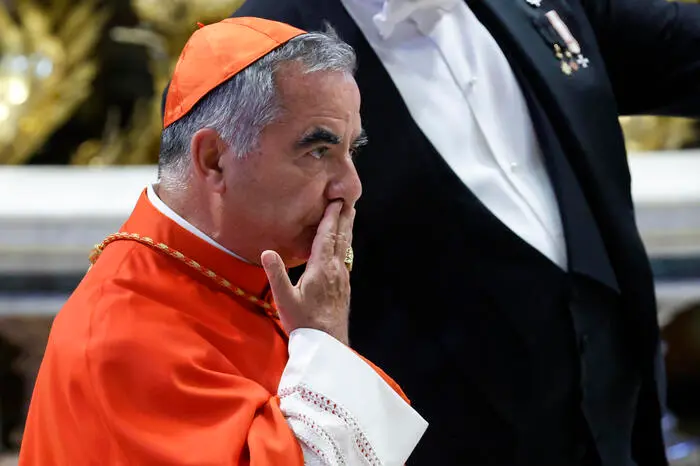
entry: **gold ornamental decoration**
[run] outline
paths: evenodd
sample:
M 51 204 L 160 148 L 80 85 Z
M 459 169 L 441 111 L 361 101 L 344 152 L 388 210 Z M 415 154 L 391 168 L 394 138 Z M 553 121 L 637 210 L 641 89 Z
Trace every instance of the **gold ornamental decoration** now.
M 157 164 L 162 126 L 161 115 L 161 95 L 170 77 L 180 53 L 190 35 L 197 29 L 197 21 L 206 24 L 229 17 L 245 0 L 132 0 L 132 5 L 140 20 L 140 25 L 135 28 L 116 27 L 109 33 L 113 40 L 141 45 L 149 51 L 150 61 L 150 69 L 154 82 L 154 97 L 137 102 L 129 125 L 124 129 L 119 129 L 117 116 L 108 120 L 102 140 L 88 140 L 78 147 L 70 162 L 74 164 L 113 165 Z
M 0 1 L 0 164 L 24 164 L 34 154 L 57 129 L 71 118 L 78 107 L 90 96 L 93 80 L 97 72 L 97 64 L 93 58 L 93 52 L 107 18 L 106 11 L 98 7 L 98 0 L 51 0 L 40 3 L 34 0 L 18 0 L 13 3 L 15 10 L 12 15 L 6 3 Z
M 698 122 L 692 119 L 682 118 L 647 116 L 637 116 L 633 117 L 621 117 L 620 122 L 624 132 L 628 152 L 667 151 L 681 149 L 692 143 L 700 143 L 698 131 Z
M 108 236 L 100 243 L 94 247 L 89 256 L 91 267 L 95 264 L 107 246 L 117 241 L 130 241 L 137 242 L 149 247 L 154 250 L 169 256 L 183 263 L 230 292 L 236 296 L 258 306 L 265 314 L 274 319 L 279 319 L 279 313 L 274 305 L 246 291 L 227 280 L 210 269 L 205 267 L 164 243 L 156 241 L 149 237 L 142 236 L 136 233 L 118 232 Z

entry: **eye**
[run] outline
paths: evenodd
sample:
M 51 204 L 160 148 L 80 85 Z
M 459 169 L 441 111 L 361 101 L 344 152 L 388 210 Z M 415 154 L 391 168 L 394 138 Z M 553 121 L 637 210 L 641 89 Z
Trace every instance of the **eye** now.
M 309 153 L 311 156 L 317 159 L 320 159 L 327 155 L 329 148 L 325 146 L 323 146 L 312 150 Z

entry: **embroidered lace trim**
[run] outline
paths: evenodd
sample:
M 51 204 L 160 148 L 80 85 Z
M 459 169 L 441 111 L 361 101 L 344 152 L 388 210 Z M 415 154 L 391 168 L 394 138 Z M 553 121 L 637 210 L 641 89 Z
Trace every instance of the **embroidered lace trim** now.
M 317 409 L 333 415 L 339 418 L 344 424 L 350 428 L 353 434 L 353 442 L 359 453 L 367 462 L 370 466 L 381 466 L 380 460 L 355 418 L 343 407 L 332 400 L 302 385 L 286 388 L 279 392 L 279 398 L 285 398 L 297 394 L 305 403 L 310 405 Z M 331 437 L 324 433 L 324 438 Z M 335 443 L 331 442 L 337 450 Z M 320 425 L 315 427 L 321 429 Z
M 338 466 L 343 466 L 347 464 L 344 457 L 336 444 L 328 433 L 309 417 L 300 413 L 296 413 L 288 420 L 293 422 L 296 421 L 301 422 L 305 427 L 321 437 L 331 446 Z M 303 443 L 315 454 L 322 460 L 322 463 L 327 465 L 332 464 L 326 452 L 307 436 L 295 430 L 295 434 L 299 440 Z

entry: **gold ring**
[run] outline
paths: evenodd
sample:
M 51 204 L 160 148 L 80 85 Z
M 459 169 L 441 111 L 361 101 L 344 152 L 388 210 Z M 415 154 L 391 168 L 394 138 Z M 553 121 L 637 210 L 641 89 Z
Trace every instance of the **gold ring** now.
M 346 267 L 349 272 L 352 271 L 354 256 L 354 252 L 351 246 L 346 249 L 344 263 Z

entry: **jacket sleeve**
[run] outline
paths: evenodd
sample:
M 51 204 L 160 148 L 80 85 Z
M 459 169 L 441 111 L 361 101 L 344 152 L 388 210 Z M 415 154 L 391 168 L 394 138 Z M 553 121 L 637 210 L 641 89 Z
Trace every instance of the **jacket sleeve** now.
M 647 114 L 700 117 L 700 4 L 661 0 L 580 0 L 595 31 L 618 102 L 620 114 Z

